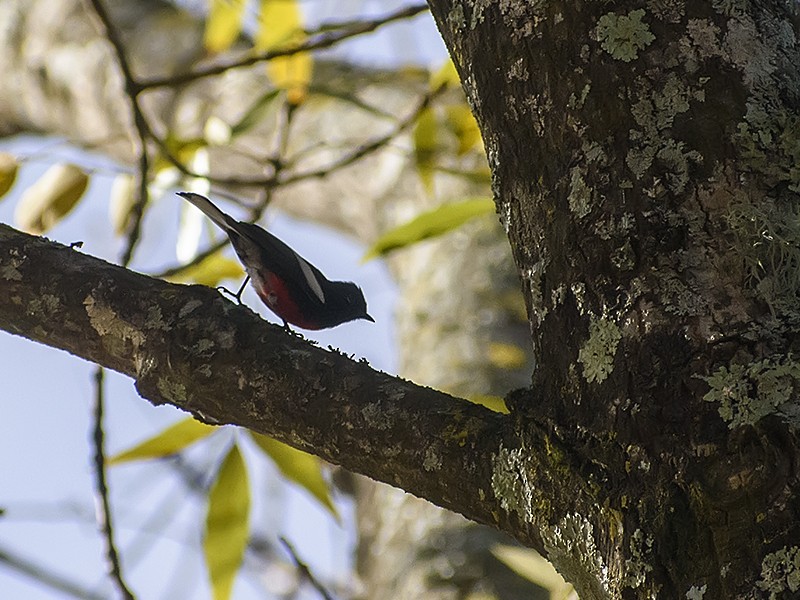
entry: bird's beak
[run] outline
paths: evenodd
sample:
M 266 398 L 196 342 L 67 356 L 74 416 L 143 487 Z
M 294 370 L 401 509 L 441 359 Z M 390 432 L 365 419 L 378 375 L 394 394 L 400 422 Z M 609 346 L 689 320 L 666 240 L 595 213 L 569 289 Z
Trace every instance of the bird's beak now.
M 371 315 L 365 313 L 361 318 L 369 321 L 374 323 L 375 322 L 374 318 L 370 316 Z

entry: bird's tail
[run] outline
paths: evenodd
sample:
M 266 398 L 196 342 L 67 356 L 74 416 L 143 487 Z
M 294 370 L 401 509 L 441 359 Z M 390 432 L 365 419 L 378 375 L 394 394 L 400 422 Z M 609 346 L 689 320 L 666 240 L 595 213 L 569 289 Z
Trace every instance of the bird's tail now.
M 192 192 L 177 192 L 178 195 L 184 198 L 200 210 L 216 224 L 225 231 L 228 232 L 235 229 L 236 222 L 230 217 L 224 213 L 218 208 L 207 198 L 199 194 Z

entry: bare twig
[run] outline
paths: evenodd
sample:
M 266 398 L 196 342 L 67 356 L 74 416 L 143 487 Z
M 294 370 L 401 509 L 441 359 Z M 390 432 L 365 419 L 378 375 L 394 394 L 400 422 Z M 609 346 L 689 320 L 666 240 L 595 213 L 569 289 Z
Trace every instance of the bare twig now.
M 384 25 L 399 20 L 410 18 L 428 9 L 427 3 L 404 8 L 375 19 L 356 22 L 339 30 L 323 32 L 300 44 L 287 48 L 270 51 L 184 73 L 158 78 L 144 79 L 139 82 L 140 90 L 183 84 L 199 79 L 224 73 L 232 69 L 246 67 L 260 62 L 291 55 L 306 51 L 328 48 L 347 39 L 372 32 Z
M 148 198 L 147 179 L 149 168 L 149 158 L 147 152 L 147 136 L 154 137 L 139 102 L 138 96 L 142 89 L 140 85 L 135 79 L 129 64 L 121 37 L 112 22 L 101 0 L 84 0 L 89 4 L 90 14 L 94 14 L 99 22 L 99 27 L 111 45 L 116 56 L 118 65 L 122 73 L 125 85 L 125 91 L 130 101 L 137 135 L 135 152 L 137 156 L 138 169 L 137 174 L 137 199 L 132 208 L 130 221 L 127 232 L 128 242 L 121 260 L 122 265 L 126 266 L 130 261 L 141 234 L 141 224 Z
M 0 566 L 4 566 L 8 569 L 27 576 L 41 584 L 50 588 L 62 594 L 82 600 L 107 600 L 107 596 L 92 591 L 86 588 L 62 575 L 53 572 L 43 565 L 38 564 L 7 549 L 0 547 Z
M 334 598 L 313 574 L 307 564 L 301 560 L 293 546 L 289 543 L 285 537 L 281 536 L 279 540 L 286 549 L 300 573 L 302 578 L 310 583 L 320 594 L 325 600 L 334 600 Z
M 134 597 L 125 583 L 121 569 L 119 557 L 114 541 L 114 532 L 106 476 L 106 462 L 104 452 L 103 410 L 104 404 L 104 368 L 98 366 L 95 371 L 95 377 L 94 428 L 92 437 L 95 449 L 94 462 L 94 470 L 98 509 L 98 520 L 106 542 L 106 554 L 109 564 L 109 573 L 124 600 L 134 600 Z
M 278 184 L 283 185 L 313 178 L 323 177 L 338 169 L 352 164 L 369 154 L 388 144 L 397 136 L 415 123 L 423 111 L 428 108 L 434 99 L 444 91 L 445 86 L 441 86 L 424 95 L 417 104 L 413 111 L 395 125 L 390 132 L 365 143 L 327 165 L 318 169 L 291 175 L 283 179 L 278 178 Z

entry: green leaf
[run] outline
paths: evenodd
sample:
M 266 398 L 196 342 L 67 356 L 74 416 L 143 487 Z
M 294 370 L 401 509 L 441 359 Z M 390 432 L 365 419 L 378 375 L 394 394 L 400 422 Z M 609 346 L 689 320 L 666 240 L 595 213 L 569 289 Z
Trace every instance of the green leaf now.
M 256 51 L 261 52 L 295 46 L 303 43 L 308 38 L 303 28 L 301 11 L 297 0 L 261 0 L 258 27 L 255 37 L 254 44 Z M 313 60 L 310 52 L 298 52 L 287 56 L 274 58 L 267 63 L 267 71 L 271 80 L 276 87 L 287 91 L 287 98 L 290 103 L 296 105 L 302 103 L 306 96 L 313 69 Z
M 241 566 L 249 535 L 250 491 L 245 463 L 237 446 L 233 445 L 220 468 L 216 480 L 209 493 L 208 511 L 206 519 L 206 532 L 203 546 L 209 573 L 214 600 L 228 600 L 231 595 L 236 574 Z
M 120 235 L 124 234 L 127 230 L 131 218 L 132 210 L 136 202 L 136 182 L 132 175 L 125 173 L 120 173 L 114 179 L 111 188 L 109 206 L 109 216 L 114 229 L 115 234 Z
M 482 140 L 478 125 L 469 107 L 465 104 L 457 104 L 449 106 L 445 109 L 447 125 L 456 136 L 459 142 L 458 155 L 463 155 L 478 144 Z
M 478 216 L 492 214 L 495 209 L 493 200 L 484 198 L 474 198 L 461 201 L 445 204 L 437 208 L 419 215 L 407 223 L 389 230 L 382 235 L 365 254 L 363 261 L 387 254 L 391 251 L 411 245 L 425 239 L 441 235 L 455 229 L 471 219 Z
M 419 115 L 413 131 L 414 154 L 416 166 L 421 179 L 427 191 L 431 192 L 436 155 L 438 147 L 438 137 L 439 133 L 435 113 L 431 108 L 426 108 Z
M 492 554 L 500 561 L 522 577 L 549 591 L 551 600 L 563 600 L 569 597 L 574 590 L 573 586 L 565 581 L 549 562 L 534 550 L 507 545 L 498 544 L 491 548 Z
M 32 185 L 24 193 L 16 209 L 15 220 L 21 228 L 31 233 L 40 234 L 44 233 L 70 212 L 82 197 L 88 185 L 88 176 L 79 166 L 68 163 L 63 163 L 52 166 Z
M 339 516 L 330 496 L 329 487 L 322 474 L 321 460 L 314 456 L 291 447 L 267 436 L 251 432 L 252 439 L 265 454 L 269 456 L 284 476 L 304 488 L 339 520 Z
M 431 74 L 430 81 L 430 88 L 435 90 L 443 86 L 454 88 L 460 86 L 460 80 L 454 64 L 449 57 L 438 70 Z
M 217 286 L 223 279 L 242 279 L 245 275 L 244 270 L 238 261 L 225 257 L 220 250 L 208 256 L 199 262 L 184 268 L 167 279 L 173 282 L 190 283 L 190 282 L 213 287 Z
M 188 418 L 174 424 L 155 436 L 144 441 L 132 448 L 122 452 L 108 459 L 108 464 L 118 464 L 124 462 L 157 458 L 161 458 L 175 454 L 188 446 L 218 430 L 218 427 L 207 425 L 192 418 Z
M 15 181 L 19 165 L 17 159 L 12 155 L 4 152 L 0 152 L 0 197 L 4 196 L 11 188 Z
M 512 344 L 497 342 L 490 342 L 487 347 L 487 357 L 492 365 L 505 370 L 514 370 L 522 368 L 525 364 L 527 360 L 527 354 L 520 346 Z
M 228 49 L 237 39 L 241 31 L 242 18 L 245 5 L 245 0 L 210 0 L 210 10 L 206 22 L 204 36 L 204 46 L 211 53 L 219 53 Z
M 277 98 L 281 91 L 280 89 L 275 89 L 267 92 L 262 95 L 254 102 L 243 116 L 238 122 L 231 126 L 231 136 L 235 137 L 250 130 L 254 126 L 264 119 L 273 105 L 273 101 Z

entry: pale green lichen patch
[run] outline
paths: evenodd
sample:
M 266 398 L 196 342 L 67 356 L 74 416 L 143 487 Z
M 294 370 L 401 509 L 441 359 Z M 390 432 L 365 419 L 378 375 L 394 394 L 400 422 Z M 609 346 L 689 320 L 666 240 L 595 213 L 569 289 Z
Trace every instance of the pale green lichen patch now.
M 712 389 L 702 397 L 706 401 L 719 403 L 718 411 L 721 418 L 726 421 L 731 429 L 744 425 L 753 424 L 769 414 L 780 414 L 797 424 L 800 420 L 796 413 L 792 411 L 791 401 L 800 383 L 800 364 L 796 363 L 791 357 L 772 360 L 765 359 L 747 365 L 735 364 L 718 368 L 711 376 L 701 377 Z
M 13 263 L 4 265 L 0 269 L 0 277 L 5 280 L 10 281 L 20 281 L 23 277 L 21 273 Z
M 442 463 L 442 459 L 438 450 L 432 445 L 431 445 L 426 448 L 423 463 L 424 470 L 428 472 L 441 469 Z
M 146 329 L 150 329 L 168 331 L 173 328 L 169 324 L 164 321 L 161 309 L 159 306 L 151 306 L 148 310 L 147 318 L 146 318 L 144 326 Z
M 577 166 L 571 170 L 570 181 L 570 186 L 568 198 L 570 210 L 578 219 L 581 219 L 589 214 L 591 210 L 591 204 L 592 190 L 587 184 L 584 178 L 584 172 L 581 167 Z
M 603 15 L 599 20 L 595 32 L 596 39 L 601 43 L 602 48 L 614 58 L 625 62 L 629 62 L 638 58 L 638 52 L 651 44 L 655 39 L 647 23 L 641 22 L 646 12 L 641 9 L 630 11 L 627 15 L 619 15 L 613 12 Z
M 707 590 L 707 585 L 703 584 L 701 587 L 693 586 L 686 592 L 685 596 L 687 600 L 703 600 L 705 594 Z
M 800 590 L 800 547 L 794 546 L 790 548 L 784 548 L 766 555 L 762 561 L 761 577 L 757 584 L 758 588 L 769 593 L 769 600 L 776 600 L 789 597 L 787 592 L 792 592 L 793 596 Z
M 141 345 L 144 341 L 144 335 L 139 331 L 118 317 L 118 316 L 111 308 L 104 304 L 97 303 L 92 296 L 87 296 L 83 303 L 91 325 L 100 337 L 114 337 L 124 341 L 130 341 L 137 347 Z
M 655 162 L 662 166 L 664 172 L 664 181 L 672 192 L 679 193 L 685 189 L 689 179 L 688 173 L 690 162 L 702 162 L 702 156 L 696 150 L 687 150 L 685 144 L 672 139 L 668 134 L 674 122 L 676 116 L 689 111 L 691 99 L 699 100 L 703 98 L 702 90 L 691 90 L 675 73 L 669 72 L 661 89 L 655 89 L 652 94 L 644 95 L 631 106 L 631 113 L 637 127 L 630 130 L 629 137 L 632 143 L 626 157 L 626 164 L 637 179 L 641 179 Z
M 204 304 L 199 300 L 193 299 L 195 300 L 189 300 L 180 310 L 178 316 L 182 319 Z
M 534 519 L 534 497 L 535 487 L 526 464 L 527 460 L 525 451 L 521 448 L 510 450 L 501 445 L 498 454 L 492 456 L 492 489 L 496 498 L 500 501 L 501 507 L 508 512 L 515 513 L 527 523 L 532 523 Z
M 625 572 L 623 580 L 623 586 L 635 589 L 639 587 L 645 583 L 648 573 L 652 572 L 653 568 L 650 563 L 653 552 L 653 545 L 654 541 L 652 535 L 644 533 L 641 529 L 636 529 L 631 536 L 629 543 L 629 557 L 625 561 Z
M 800 116 L 788 113 L 784 108 L 776 110 L 765 103 L 753 101 L 748 102 L 744 121 L 738 124 L 737 131 L 733 140 L 738 144 L 744 165 L 748 168 L 767 176 L 774 183 L 784 182 L 791 191 L 800 192 L 800 136 Z
M 156 384 L 160 394 L 166 400 L 180 404 L 184 404 L 186 401 L 186 391 L 185 387 L 182 383 L 170 381 L 169 379 L 163 377 L 159 377 Z
M 576 513 L 564 515 L 559 523 L 543 529 L 542 534 L 543 543 L 548 558 L 565 579 L 574 585 L 582 598 L 605 599 L 618 598 L 619 594 L 612 591 L 613 587 L 609 579 L 608 570 L 596 545 L 591 521 Z
M 621 335 L 620 328 L 606 317 L 591 320 L 589 331 L 589 337 L 579 352 L 578 361 L 583 365 L 583 376 L 587 382 L 595 382 L 600 383 L 606 379 L 613 369 L 613 362 Z

